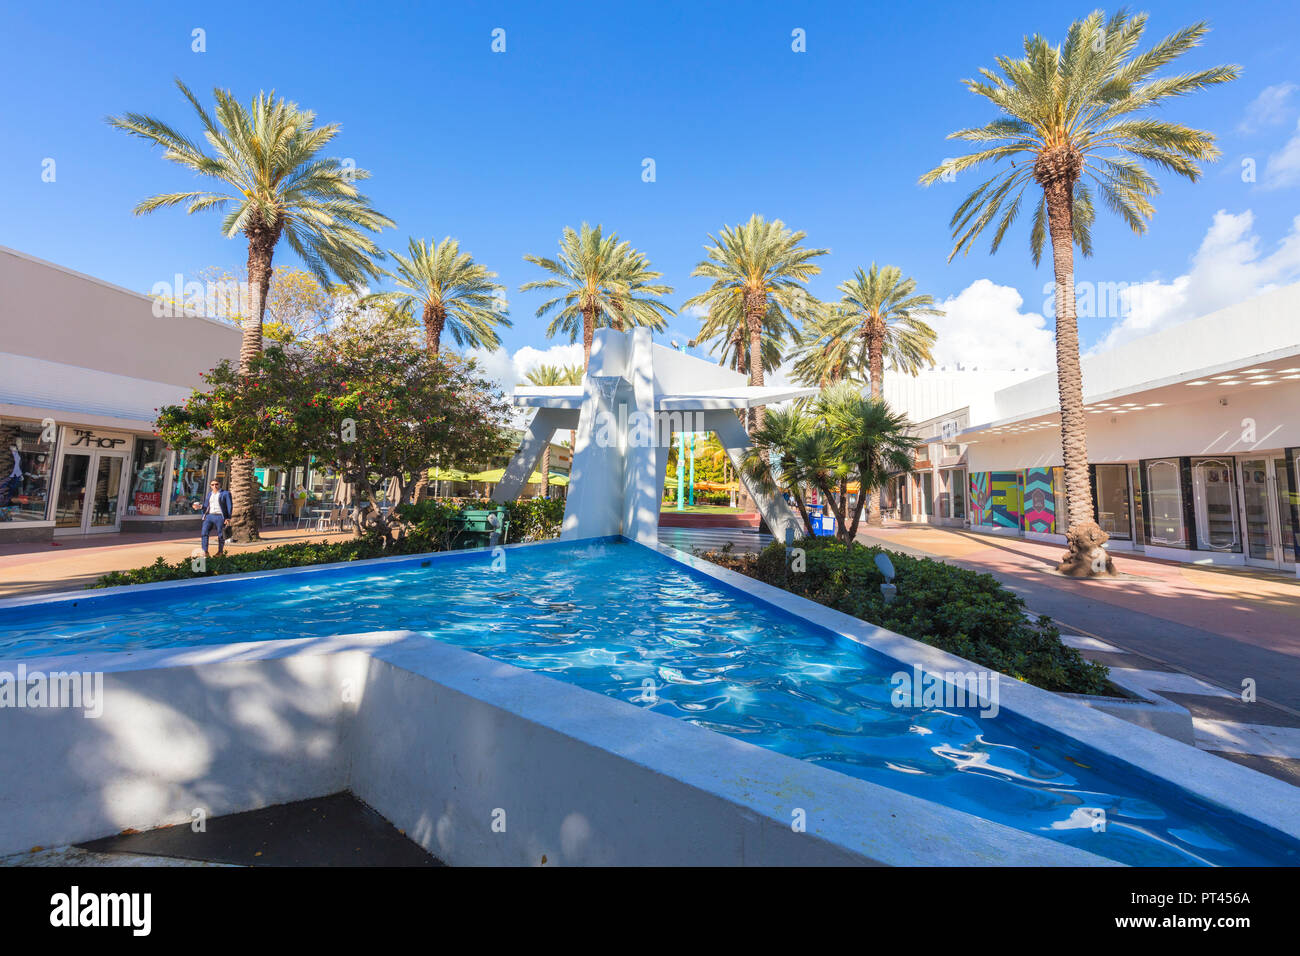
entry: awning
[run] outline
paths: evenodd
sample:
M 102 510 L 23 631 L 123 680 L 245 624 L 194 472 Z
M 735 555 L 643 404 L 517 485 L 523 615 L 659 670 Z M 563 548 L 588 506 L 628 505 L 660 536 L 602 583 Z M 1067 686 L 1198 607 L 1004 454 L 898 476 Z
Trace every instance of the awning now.
M 480 472 L 466 476 L 466 480 L 490 483 L 498 483 L 503 479 L 505 468 L 499 468 Z M 568 477 L 562 473 L 549 472 L 549 484 L 564 485 L 568 484 Z M 528 483 L 541 484 L 543 480 L 541 472 L 533 471 L 528 479 Z
M 429 480 L 438 481 L 459 481 L 468 480 L 470 476 L 467 472 L 454 468 L 445 468 L 433 467 L 429 469 Z

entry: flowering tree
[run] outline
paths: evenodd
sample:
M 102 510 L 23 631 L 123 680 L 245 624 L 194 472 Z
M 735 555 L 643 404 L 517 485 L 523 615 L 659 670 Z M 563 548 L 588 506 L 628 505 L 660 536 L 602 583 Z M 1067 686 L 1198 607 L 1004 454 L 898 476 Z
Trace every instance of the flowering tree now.
M 288 465 L 310 459 L 334 467 L 350 487 L 358 526 L 373 529 L 389 540 L 405 531 L 373 506 L 389 486 L 397 487 L 396 504 L 408 504 L 417 479 L 434 460 L 472 462 L 486 461 L 504 451 L 505 404 L 498 390 L 481 378 L 474 363 L 426 354 L 400 327 L 347 328 L 318 338 L 305 348 L 270 346 L 250 363 L 246 375 L 226 361 L 205 376 L 206 389 L 196 390 L 184 405 L 161 408 L 156 431 L 170 445 L 228 457 L 246 456 L 265 464 Z

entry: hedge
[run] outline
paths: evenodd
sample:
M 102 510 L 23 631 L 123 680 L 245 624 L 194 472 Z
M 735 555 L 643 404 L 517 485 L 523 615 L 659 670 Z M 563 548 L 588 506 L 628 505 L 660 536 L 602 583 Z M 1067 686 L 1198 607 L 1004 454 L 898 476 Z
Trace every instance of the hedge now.
M 203 571 L 196 573 L 189 558 L 170 564 L 161 556 L 150 565 L 126 571 L 112 571 L 86 587 L 95 588 L 160 582 L 237 573 L 243 573 L 445 550 L 451 516 L 468 507 L 496 507 L 494 503 L 483 501 L 462 502 L 454 505 L 431 499 L 416 505 L 404 506 L 405 536 L 389 542 L 375 534 L 342 541 L 297 542 L 254 551 L 231 551 L 224 555 L 207 557 Z M 510 525 L 508 543 L 558 537 L 565 502 L 551 499 L 530 499 L 506 504 Z
M 896 572 L 897 597 L 887 605 L 879 589 L 885 578 L 874 562 L 883 549 L 818 537 L 799 541 L 806 564 L 804 571 L 787 571 L 785 546 L 774 542 L 758 555 L 709 552 L 704 557 L 757 579 L 1048 690 L 1089 694 L 1106 693 L 1108 668 L 1084 659 L 1080 652 L 1061 643 L 1059 630 L 1049 617 L 1027 618 L 1023 599 L 1001 585 L 992 575 L 899 553 L 887 552 Z

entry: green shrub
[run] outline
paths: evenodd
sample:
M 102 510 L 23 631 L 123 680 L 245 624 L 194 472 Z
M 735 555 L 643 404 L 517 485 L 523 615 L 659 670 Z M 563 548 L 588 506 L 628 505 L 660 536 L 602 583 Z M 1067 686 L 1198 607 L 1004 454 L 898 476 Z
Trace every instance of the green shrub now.
M 993 576 L 927 559 L 887 551 L 896 571 L 897 597 L 887 605 L 879 591 L 884 578 L 874 561 L 883 548 L 847 544 L 828 538 L 807 538 L 796 545 L 804 550 L 806 565 L 804 572 L 786 571 L 785 546 L 775 542 L 757 556 L 708 554 L 709 559 L 786 590 L 1048 690 L 1093 694 L 1105 692 L 1108 670 L 1102 665 L 1086 661 L 1076 649 L 1065 646 L 1051 618 L 1027 619 L 1023 599 L 1001 585 Z
M 235 551 L 207 558 L 204 572 L 194 572 L 190 558 L 169 564 L 161 556 L 151 565 L 127 571 L 114 571 L 102 576 L 87 587 L 96 588 L 179 580 L 225 574 L 242 573 L 446 550 L 451 518 L 466 508 L 496 507 L 493 503 L 485 501 L 444 502 L 438 499 L 429 499 L 418 504 L 402 506 L 400 514 L 405 535 L 386 543 L 380 535 L 372 534 L 344 541 L 297 542 L 255 551 Z M 508 543 L 558 537 L 564 509 L 563 500 L 534 499 L 507 503 L 510 525 Z

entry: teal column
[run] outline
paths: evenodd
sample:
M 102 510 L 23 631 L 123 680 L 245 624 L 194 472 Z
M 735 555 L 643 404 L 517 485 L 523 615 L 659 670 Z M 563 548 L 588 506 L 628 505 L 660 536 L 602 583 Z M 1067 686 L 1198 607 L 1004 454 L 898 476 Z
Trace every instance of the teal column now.
M 690 480 L 689 503 L 693 507 L 695 503 L 695 439 L 696 437 L 693 431 L 690 436 Z
M 677 469 L 677 499 L 676 510 L 683 510 L 684 502 L 685 434 L 679 431 L 679 443 Z

